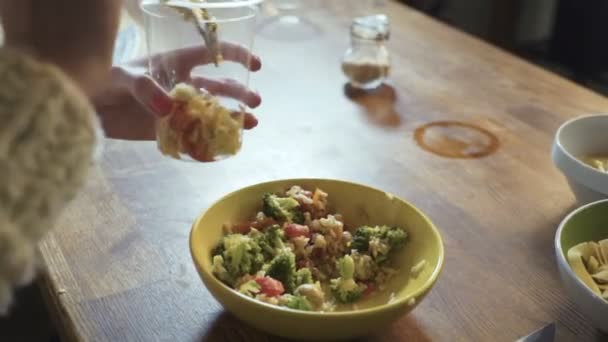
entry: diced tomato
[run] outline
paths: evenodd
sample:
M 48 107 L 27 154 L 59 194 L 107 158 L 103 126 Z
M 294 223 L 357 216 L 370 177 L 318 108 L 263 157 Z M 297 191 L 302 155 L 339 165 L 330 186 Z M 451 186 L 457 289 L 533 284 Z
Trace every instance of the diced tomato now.
M 239 223 L 232 225 L 232 231 L 233 233 L 246 234 L 250 231 L 252 226 L 250 222 L 241 222 L 243 223 Z
M 366 287 L 365 291 L 363 293 L 364 296 L 370 295 L 371 293 L 375 291 L 376 287 L 374 283 L 368 282 L 370 283 L 365 283 Z
M 270 297 L 281 295 L 285 291 L 283 284 L 279 281 L 270 277 L 259 277 L 254 280 L 261 286 L 261 292 L 266 295 Z
M 285 225 L 284 230 L 286 236 L 291 239 L 302 236 L 305 237 L 309 237 L 310 235 L 310 230 L 308 226 L 291 223 Z

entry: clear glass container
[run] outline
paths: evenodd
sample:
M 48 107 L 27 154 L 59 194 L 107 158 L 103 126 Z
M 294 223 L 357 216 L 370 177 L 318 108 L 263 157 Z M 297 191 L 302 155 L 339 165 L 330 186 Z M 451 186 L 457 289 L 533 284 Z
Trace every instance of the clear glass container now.
M 389 76 L 390 70 L 390 55 L 386 46 L 390 33 L 388 16 L 380 14 L 355 18 L 351 26 L 350 37 L 351 35 L 351 45 L 344 55 L 342 61 L 342 69 L 344 74 L 348 77 L 350 85 L 355 88 L 364 89 L 368 90 L 377 88 L 383 84 Z
M 157 120 L 157 140 L 160 151 L 164 154 L 181 160 L 198 161 L 214 161 L 224 159 L 237 153 L 242 143 L 243 116 L 247 108 L 245 104 L 228 96 L 227 85 L 239 84 L 241 92 L 249 86 L 250 69 L 233 60 L 237 59 L 248 65 L 251 58 L 260 0 L 226 1 L 188 1 L 143 0 L 141 5 L 144 15 L 144 23 L 149 63 L 148 71 L 150 76 L 168 93 L 178 100 L 169 115 Z M 197 123 L 193 125 L 191 117 L 197 117 Z M 227 112 L 234 121 L 227 119 Z M 235 132 L 238 124 L 238 137 Z M 191 115 L 185 116 L 178 113 Z

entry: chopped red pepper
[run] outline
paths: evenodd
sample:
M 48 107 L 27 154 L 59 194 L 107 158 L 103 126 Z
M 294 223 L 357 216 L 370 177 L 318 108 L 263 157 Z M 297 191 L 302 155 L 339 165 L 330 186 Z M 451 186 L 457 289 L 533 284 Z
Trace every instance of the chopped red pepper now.
M 232 232 L 235 233 L 244 234 L 248 234 L 251 229 L 252 226 L 250 222 L 245 222 L 241 223 L 233 224 L 231 228 Z
M 261 286 L 261 292 L 267 296 L 272 297 L 280 295 L 285 292 L 283 284 L 279 281 L 270 277 L 259 277 L 254 280 Z

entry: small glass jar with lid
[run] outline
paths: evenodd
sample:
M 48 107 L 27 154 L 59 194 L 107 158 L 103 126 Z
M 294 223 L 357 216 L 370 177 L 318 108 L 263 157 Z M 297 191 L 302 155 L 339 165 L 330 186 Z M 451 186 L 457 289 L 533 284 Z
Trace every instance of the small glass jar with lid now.
M 386 45 L 390 33 L 388 16 L 381 14 L 359 17 L 353 20 L 350 31 L 351 43 L 342 60 L 342 69 L 344 73 L 348 78 L 351 86 L 356 88 L 368 90 L 377 88 L 383 84 L 388 77 L 390 70 L 390 55 Z

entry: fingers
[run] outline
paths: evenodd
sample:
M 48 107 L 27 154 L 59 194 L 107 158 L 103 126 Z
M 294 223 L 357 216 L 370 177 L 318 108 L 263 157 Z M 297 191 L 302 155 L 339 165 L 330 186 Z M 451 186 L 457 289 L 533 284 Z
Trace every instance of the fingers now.
M 194 122 L 187 116 L 178 114 L 184 111 L 174 109 L 177 104 L 164 89 L 148 76 L 135 76 L 124 70 L 120 69 L 116 69 L 113 76 L 116 83 L 129 89 L 134 97 L 145 109 L 158 116 L 166 116 L 173 112 L 177 115 L 173 115 L 170 124 L 172 128 L 180 131 L 190 130 Z M 213 80 L 201 78 L 196 78 L 192 80 L 193 86 L 207 89 L 211 94 L 230 97 L 242 102 L 252 108 L 259 106 L 261 102 L 259 94 L 232 80 Z M 243 120 L 244 129 L 252 129 L 258 125 L 258 121 L 254 115 L 250 113 L 245 113 Z M 233 115 L 242 115 L 240 112 Z
M 261 59 L 256 55 L 252 54 L 249 50 L 242 46 L 235 44 L 223 42 L 220 49 L 224 60 L 240 63 L 251 71 L 257 71 L 261 69 Z
M 217 96 L 222 96 L 232 98 L 245 104 L 249 107 L 252 108 L 258 107 L 261 103 L 261 98 L 258 93 L 231 79 L 211 79 L 199 77 L 191 78 L 191 84 L 196 87 L 205 89 L 210 93 Z
M 146 76 L 139 76 L 134 81 L 132 89 L 132 94 L 143 106 L 151 112 L 159 116 L 169 115 L 172 110 L 174 103 L 173 99 L 153 80 Z
M 159 54 L 154 57 L 151 62 L 152 65 L 162 66 L 173 65 L 179 77 L 186 78 L 194 68 L 200 65 L 210 64 L 214 62 L 214 56 L 205 45 L 197 45 L 176 50 L 166 53 Z M 261 69 L 261 61 L 259 57 L 253 54 L 246 48 L 237 44 L 222 42 L 220 45 L 220 51 L 225 61 L 235 62 L 240 64 L 251 71 L 257 71 Z
M 243 125 L 244 129 L 249 130 L 254 128 L 258 125 L 258 121 L 256 117 L 252 114 L 250 113 L 246 113 L 244 114 L 244 118 Z M 241 113 L 234 113 L 234 115 L 241 115 Z
M 158 83 L 148 76 L 132 72 L 129 69 L 121 67 L 114 67 L 112 70 L 112 81 L 114 89 L 124 89 L 144 107 L 148 111 L 158 116 L 163 116 L 167 115 L 171 112 L 173 105 L 173 100 Z M 101 103 L 109 100 L 98 99 Z M 111 95 L 109 92 L 107 95 Z

